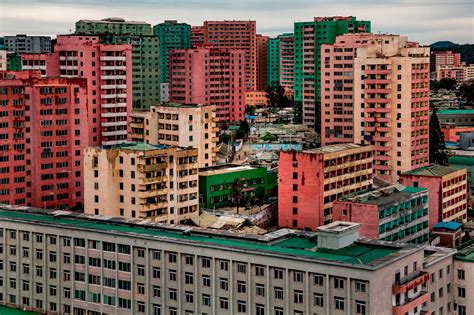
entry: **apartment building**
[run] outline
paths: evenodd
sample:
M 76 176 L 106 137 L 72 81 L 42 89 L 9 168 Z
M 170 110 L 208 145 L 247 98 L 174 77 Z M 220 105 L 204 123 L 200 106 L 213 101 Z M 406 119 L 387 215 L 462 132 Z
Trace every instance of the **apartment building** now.
M 132 109 L 132 45 L 101 44 L 98 36 L 67 35 L 58 35 L 53 54 L 30 54 L 22 55 L 23 68 L 30 70 L 39 69 L 45 77 L 82 78 L 87 79 L 87 97 L 88 101 L 87 112 L 89 131 L 88 145 L 111 145 L 126 141 L 127 135 L 127 118 L 130 114 Z
M 321 63 L 321 45 L 334 43 L 337 36 L 349 33 L 365 33 L 371 31 L 371 25 L 370 21 L 360 21 L 353 17 L 347 17 L 335 16 L 333 17 L 315 17 L 313 21 L 307 22 L 295 22 L 294 27 L 294 92 L 295 108 L 299 113 L 302 118 L 302 123 L 313 128 L 319 133 L 321 133 L 321 112 L 322 108 L 321 101 L 321 73 L 323 66 Z
M 85 213 L 105 216 L 146 219 L 155 222 L 162 222 L 176 224 L 184 222 L 190 218 L 198 215 L 198 175 L 197 150 L 142 143 L 129 142 L 113 146 L 91 147 L 85 148 L 84 157 Z
M 427 188 L 429 192 L 429 220 L 430 230 L 437 222 L 446 222 L 450 221 L 465 222 L 467 219 L 467 202 L 468 198 L 467 185 L 467 173 L 466 169 L 457 169 L 440 165 L 435 164 L 424 167 L 418 168 L 400 175 L 400 183 L 404 185 Z
M 162 23 L 158 24 L 153 27 L 154 36 L 159 39 L 159 45 L 160 49 L 159 53 L 160 63 L 160 83 L 165 83 L 169 82 L 169 50 L 174 49 L 187 49 L 191 48 L 191 25 L 184 23 L 179 23 L 175 20 L 166 20 Z
M 132 45 L 132 79 L 128 80 L 132 85 L 132 105 L 134 109 L 147 109 L 152 105 L 160 104 L 160 54 L 159 39 L 154 36 L 151 25 L 142 21 L 126 21 L 122 18 L 107 18 L 100 20 L 80 20 L 76 22 L 76 27 L 75 34 L 84 35 L 93 35 L 98 36 L 101 44 L 128 45 Z
M 7 51 L 5 50 L 1 50 L 0 48 L 0 71 L 6 71 L 7 69 Z
M 430 72 L 432 73 L 437 71 L 438 67 L 441 67 L 446 66 L 453 67 L 457 67 L 461 66 L 461 54 L 459 53 L 455 53 L 451 51 L 432 51 L 430 54 Z
M 191 46 L 192 48 L 196 48 L 203 45 L 204 43 L 204 31 L 203 26 L 192 26 L 191 29 Z
M 216 48 L 227 49 L 240 50 L 244 51 L 245 61 L 242 71 L 245 77 L 245 88 L 248 90 L 257 90 L 257 46 L 256 25 L 256 21 L 205 21 L 203 25 L 204 37 L 204 45 L 210 45 Z
M 51 37 L 43 36 L 29 36 L 22 34 L 11 36 L 4 36 L 4 45 L 6 50 L 17 54 L 30 53 L 47 53 L 52 51 Z
M 267 85 L 272 86 L 279 84 L 280 76 L 280 40 L 277 36 L 276 38 L 270 38 L 267 43 Z
M 357 225 L 339 222 L 319 229 L 318 234 L 306 232 L 299 233 L 289 230 L 281 230 L 264 235 L 245 236 L 193 227 L 181 227 L 88 216 L 55 211 L 47 212 L 36 209 L 9 209 L 4 207 L 0 211 L 1 267 L 0 303 L 43 312 L 67 314 L 105 313 L 122 314 L 277 314 L 393 314 L 420 314 L 422 304 L 430 298 L 422 286 L 429 278 L 423 270 L 424 249 L 411 245 L 358 239 Z
M 216 127 L 215 106 L 207 105 L 187 105 L 172 103 L 167 103 L 157 106 L 153 106 L 147 111 L 140 111 L 132 112 L 130 127 L 131 131 L 129 135 L 129 140 L 133 141 L 144 142 L 154 145 L 162 144 L 160 145 L 175 146 L 185 148 L 192 147 L 198 149 L 198 167 L 207 167 L 215 164 L 217 157 L 218 128 Z
M 265 91 L 249 91 L 245 92 L 245 104 L 246 108 L 251 107 L 259 108 L 266 107 L 269 105 L 269 100 Z
M 394 241 L 418 243 L 423 243 L 429 241 L 428 216 L 428 191 L 426 188 L 412 187 L 406 187 L 398 184 L 385 187 L 371 189 L 348 194 L 339 199 L 333 203 L 333 210 L 332 219 L 335 221 L 353 222 L 361 224 L 360 232 L 361 236 L 389 241 Z
M 294 34 L 290 33 L 286 33 L 279 35 L 275 38 L 270 38 L 267 47 L 267 79 L 268 85 L 280 85 L 284 87 L 286 91 L 292 93 L 294 86 Z
M 321 46 L 321 61 L 324 66 L 321 75 L 321 99 L 323 107 L 321 114 L 321 144 L 352 142 L 372 145 L 374 152 L 374 172 L 381 178 L 394 183 L 400 173 L 428 164 L 429 96 L 429 49 L 420 47 L 417 43 L 409 42 L 406 37 L 394 35 L 347 34 L 336 38 L 335 44 Z
M 266 57 L 267 51 L 267 44 L 270 37 L 262 35 L 257 33 L 256 38 L 256 68 L 257 76 L 256 91 L 264 91 L 267 86 L 267 55 Z
M 455 298 L 455 309 L 457 309 L 457 314 L 462 315 L 470 314 L 474 312 L 474 302 L 471 297 L 474 290 L 474 242 L 470 241 L 458 248 L 458 251 L 454 257 L 454 274 L 455 292 L 454 290 Z
M 310 150 L 280 152 L 278 167 L 279 227 L 305 228 L 313 230 L 322 225 L 332 222 L 332 206 L 334 201 L 347 194 L 371 188 L 372 184 L 372 148 L 368 146 L 362 146 L 354 144 L 343 144 L 339 145 L 332 145 Z
M 245 88 L 245 58 L 244 51 L 238 50 L 219 49 L 208 47 L 201 47 L 184 50 L 174 50 L 170 51 L 170 84 L 169 88 L 170 102 L 185 104 L 208 104 L 216 106 L 216 115 L 219 127 L 229 125 L 231 122 L 244 120 L 245 104 L 244 94 Z
M 62 209 L 81 208 L 84 200 L 83 181 L 83 148 L 87 145 L 89 128 L 87 117 L 87 84 L 85 79 L 71 78 L 41 78 L 39 71 L 1 71 L 0 79 L 0 203 L 7 204 Z

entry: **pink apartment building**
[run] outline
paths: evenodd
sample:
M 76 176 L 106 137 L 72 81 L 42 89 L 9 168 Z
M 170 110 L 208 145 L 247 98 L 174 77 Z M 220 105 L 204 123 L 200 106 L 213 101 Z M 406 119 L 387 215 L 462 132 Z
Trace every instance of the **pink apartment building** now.
M 216 106 L 216 116 L 219 125 L 228 125 L 230 122 L 244 120 L 245 104 L 244 94 L 245 88 L 245 77 L 244 73 L 245 61 L 244 51 L 238 50 L 219 49 L 210 47 L 201 47 L 193 49 L 171 50 L 169 54 L 170 74 L 170 102 L 185 104 L 207 104 Z
M 256 21 L 205 21 L 203 26 L 204 32 L 204 44 L 212 46 L 216 48 L 233 49 L 243 50 L 245 55 L 245 65 L 242 72 L 245 74 L 245 86 L 247 90 L 257 90 L 257 46 L 256 25 Z
M 87 145 L 88 139 L 87 106 L 87 84 L 85 79 L 73 78 L 41 78 L 40 71 L 1 71 L 0 79 L 0 203 L 31 206 L 36 207 L 70 209 L 83 203 L 83 148 Z
M 280 62 L 280 85 L 285 88 L 286 94 L 292 95 L 294 87 L 294 34 L 283 34 L 279 36 L 278 35 L 280 47 L 280 54 L 279 58 Z
M 58 76 L 65 78 L 87 78 L 87 91 L 88 95 L 87 114 L 90 129 L 88 145 L 111 145 L 126 141 L 127 135 L 127 121 L 132 109 L 132 45 L 118 45 L 100 44 L 98 36 L 70 35 L 59 35 L 53 53 L 47 54 L 30 54 L 22 55 L 23 68 L 42 71 L 42 75 L 50 77 Z
M 267 43 L 270 37 L 258 34 L 256 36 L 256 44 L 257 48 L 256 57 L 257 76 L 256 91 L 263 91 L 266 89 L 267 85 Z
M 459 67 L 461 64 L 461 54 L 459 53 L 454 53 L 451 51 L 432 51 L 430 57 L 430 72 L 435 72 L 438 68 L 439 67 L 447 66 L 452 67 Z
M 394 35 L 356 34 L 347 34 L 336 38 L 335 44 L 321 46 L 321 98 L 322 102 L 321 117 L 321 145 L 349 142 L 372 145 L 374 152 L 374 173 L 383 179 L 395 182 L 400 173 L 428 164 L 429 84 L 429 49 L 420 47 L 417 43 L 409 42 L 406 37 Z
M 196 48 L 203 45 L 204 43 L 204 31 L 203 26 L 192 26 L 191 29 L 191 44 L 192 48 Z

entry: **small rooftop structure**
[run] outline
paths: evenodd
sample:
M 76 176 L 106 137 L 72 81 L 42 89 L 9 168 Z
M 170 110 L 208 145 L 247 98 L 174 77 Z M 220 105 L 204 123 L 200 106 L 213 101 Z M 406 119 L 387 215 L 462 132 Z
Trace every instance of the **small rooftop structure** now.
M 459 229 L 462 228 L 462 223 L 456 222 L 439 222 L 433 226 L 433 229 L 443 229 L 450 230 L 454 231 Z
M 207 176 L 218 175 L 235 172 L 252 170 L 260 167 L 258 167 L 247 165 L 225 164 L 224 164 L 223 165 L 213 166 L 199 169 L 199 176 Z
M 450 174 L 454 172 L 457 172 L 459 170 L 453 168 L 436 164 L 432 164 L 427 166 L 422 167 L 402 173 L 402 175 L 411 175 L 422 176 L 441 177 Z
M 150 24 L 144 21 L 127 21 L 123 18 L 117 17 L 109 17 L 99 20 L 95 20 L 87 19 L 79 20 L 79 22 L 90 23 L 104 23 L 102 24 L 111 23 L 115 23 L 134 24 Z
M 317 228 L 318 236 L 318 246 L 322 248 L 340 249 L 348 246 L 354 243 L 359 237 L 359 230 L 360 224 L 358 223 L 337 221 Z

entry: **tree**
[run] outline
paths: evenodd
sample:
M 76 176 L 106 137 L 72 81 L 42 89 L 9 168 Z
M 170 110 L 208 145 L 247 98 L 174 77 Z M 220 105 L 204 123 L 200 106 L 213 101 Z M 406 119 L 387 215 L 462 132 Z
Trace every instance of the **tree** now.
M 226 144 L 231 140 L 231 136 L 229 134 L 223 133 L 219 136 L 219 142 L 222 143 L 226 143 Z
M 268 99 L 269 105 L 271 107 L 282 107 L 280 108 L 288 107 L 292 107 L 293 103 L 292 99 L 285 95 L 285 90 L 281 85 L 278 85 L 274 86 L 267 86 L 266 91 L 266 95 Z
M 268 142 L 274 142 L 278 140 L 278 137 L 275 135 L 268 132 L 266 132 L 265 135 L 260 138 L 262 140 Z
M 467 104 L 467 105 L 471 105 L 474 106 L 474 80 L 469 80 L 465 82 L 460 86 L 459 91 L 460 97 L 464 98 L 466 100 Z
M 258 186 L 255 190 L 252 199 L 252 203 L 255 205 L 261 206 L 264 205 L 267 199 L 267 196 L 264 187 L 260 186 Z
M 441 130 L 436 109 L 434 109 L 431 115 L 429 128 L 430 127 L 429 133 L 430 137 L 429 141 L 430 145 L 429 150 L 429 155 L 430 163 L 434 163 L 442 165 L 448 165 L 448 155 L 446 151 L 443 132 L 442 134 Z
M 239 128 L 236 134 L 236 138 L 239 139 L 246 139 L 248 135 L 250 132 L 250 126 L 247 120 L 241 120 Z
M 451 90 L 455 90 L 456 88 L 457 82 L 455 79 L 451 78 L 442 78 L 442 79 L 438 81 L 434 80 L 433 79 L 430 83 L 431 90 L 437 90 L 442 89 Z
M 241 201 L 243 197 L 243 183 L 241 179 L 240 178 L 236 178 L 233 182 L 232 184 L 231 193 L 232 202 L 237 208 L 237 215 L 239 212 L 239 207 L 241 203 Z

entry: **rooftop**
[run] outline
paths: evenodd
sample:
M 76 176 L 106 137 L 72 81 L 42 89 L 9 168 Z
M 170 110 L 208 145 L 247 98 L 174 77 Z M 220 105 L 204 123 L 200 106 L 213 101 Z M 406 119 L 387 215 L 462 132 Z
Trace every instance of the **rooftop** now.
M 143 24 L 148 25 L 150 24 L 143 21 L 126 21 L 125 19 L 117 17 L 110 17 L 108 18 L 107 18 L 99 20 L 94 20 L 86 19 L 80 20 L 77 22 L 90 23 L 100 23 L 104 24 L 109 23 L 114 23 L 133 24 Z
M 199 176 L 205 176 L 218 175 L 236 172 L 253 170 L 258 169 L 263 167 L 257 167 L 249 165 L 241 165 L 227 164 L 223 164 L 225 165 L 213 166 L 199 169 Z
M 353 149 L 362 148 L 363 146 L 357 144 L 351 143 L 348 143 L 344 144 L 339 144 L 324 146 L 319 148 L 307 150 L 304 150 L 303 153 L 309 153 L 324 154 Z
M 474 263 L 474 239 L 463 244 L 459 247 L 456 255 L 454 256 L 455 260 L 463 261 L 468 262 Z
M 110 145 L 99 146 L 99 148 L 104 149 L 117 149 L 126 150 L 141 151 L 158 150 L 165 149 L 169 148 L 169 146 L 161 145 L 152 145 L 147 143 L 141 142 L 125 142 L 120 144 Z
M 473 155 L 469 156 L 463 156 L 457 155 L 449 157 L 448 162 L 449 164 L 462 165 L 474 165 L 474 152 L 472 151 L 468 151 L 473 153 Z
M 339 201 L 350 201 L 355 203 L 372 204 L 378 205 L 379 207 L 396 203 L 412 198 L 413 195 L 427 190 L 426 188 L 405 186 L 398 184 L 384 187 L 378 189 L 374 189 L 361 191 L 346 195 L 340 198 Z
M 314 239 L 316 233 L 284 229 L 261 235 L 245 235 L 224 231 L 218 231 L 187 226 L 179 226 L 148 222 L 140 220 L 115 218 L 87 215 L 65 211 L 40 209 L 35 208 L 3 205 L 0 209 L 0 221 L 28 223 L 38 226 L 45 225 L 72 230 L 93 231 L 99 233 L 150 239 L 164 242 L 181 243 L 185 242 L 194 246 L 220 248 L 231 248 L 236 251 L 250 252 L 261 255 L 277 256 L 285 258 L 291 256 L 295 259 L 319 261 L 318 262 L 328 264 L 342 264 L 357 268 L 373 270 L 418 251 L 422 248 L 418 246 L 401 243 L 396 243 L 365 239 L 360 239 L 351 245 L 337 250 L 318 247 Z
M 474 109 L 447 109 L 443 110 L 438 110 L 437 113 L 439 115 L 474 115 Z
M 462 224 L 458 222 L 438 222 L 432 227 L 435 229 L 441 229 L 456 230 L 461 228 L 462 226 Z
M 7 307 L 5 306 L 0 306 L 0 315 L 22 315 L 31 314 L 29 315 L 38 314 L 38 315 L 41 313 L 26 311 L 24 311 L 20 309 Z
M 436 164 L 432 164 L 427 166 L 426 166 L 402 173 L 402 175 L 414 175 L 421 176 L 436 177 L 440 177 L 459 171 L 458 169 Z
M 456 249 L 455 249 L 444 247 L 427 246 L 424 250 L 424 260 L 423 264 L 425 268 L 430 266 L 438 262 L 455 254 L 456 253 Z

